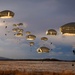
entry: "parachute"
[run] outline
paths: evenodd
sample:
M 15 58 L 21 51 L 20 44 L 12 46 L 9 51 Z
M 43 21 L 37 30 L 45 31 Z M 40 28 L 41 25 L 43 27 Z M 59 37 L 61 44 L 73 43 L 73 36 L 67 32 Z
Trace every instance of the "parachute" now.
M 13 24 L 14 27 L 19 26 L 17 24 Z
M 37 49 L 38 54 L 39 53 L 49 53 L 49 51 L 50 49 L 44 46 L 43 46 Z
M 27 35 L 26 38 L 26 40 L 35 40 L 36 36 L 34 35 Z
M 75 35 L 75 22 L 70 22 L 72 23 L 68 23 L 60 27 L 61 34 L 66 35 L 67 35 L 71 36 L 72 34 L 72 36 Z
M 0 18 L 13 18 L 15 14 L 13 14 L 15 13 L 9 10 L 3 10 L 5 11 L 1 11 L 0 14 Z
M 50 29 L 46 31 L 46 35 L 57 35 L 57 31 L 53 29 Z
M 42 37 L 41 40 L 43 41 L 47 41 L 49 39 L 46 37 Z
M 23 23 L 18 23 L 20 24 L 16 24 L 19 26 L 23 26 Z
M 34 42 L 29 42 L 30 46 L 33 46 L 34 44 Z
M 30 31 L 26 31 L 26 34 L 29 35 L 32 33 Z
M 24 35 L 22 33 L 13 34 L 17 37 L 22 37 Z
M 14 32 L 16 32 L 20 29 L 18 28 L 13 28 L 12 31 Z
M 23 29 L 19 29 L 18 33 L 19 31 L 19 33 L 23 33 L 24 30 Z

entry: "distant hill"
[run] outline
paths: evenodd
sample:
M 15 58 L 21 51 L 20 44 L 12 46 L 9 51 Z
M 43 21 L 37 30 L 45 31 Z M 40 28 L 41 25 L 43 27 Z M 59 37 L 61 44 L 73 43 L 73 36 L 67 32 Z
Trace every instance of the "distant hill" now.
M 52 58 L 51 59 L 49 58 L 37 59 L 12 59 L 4 57 L 0 57 L 0 61 L 58 61 L 71 62 L 75 62 L 75 60 L 63 60 Z
M 49 61 L 63 61 L 58 59 L 53 58 L 51 59 L 44 59 L 42 60 Z
M 9 58 L 1 57 L 0 56 L 0 60 L 3 59 L 7 59 Z
M 63 60 L 55 59 L 12 59 L 15 61 L 61 61 Z
M 5 57 L 0 57 L 0 60 L 13 60 Z
M 52 58 L 53 59 L 46 58 L 44 59 L 12 59 L 15 61 L 58 61 L 71 62 L 75 62 L 75 60 L 63 60 Z

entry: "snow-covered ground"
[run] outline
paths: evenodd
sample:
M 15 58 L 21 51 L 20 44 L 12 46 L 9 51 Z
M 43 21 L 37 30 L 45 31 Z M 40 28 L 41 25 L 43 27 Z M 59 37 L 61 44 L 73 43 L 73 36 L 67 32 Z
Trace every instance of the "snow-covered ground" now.
M 13 70 L 26 71 L 24 70 L 31 71 L 44 71 L 57 72 L 61 72 L 66 70 L 71 71 L 74 73 L 75 73 L 75 62 L 65 62 L 51 61 L 42 61 L 44 62 L 40 61 L 0 61 L 0 70 Z M 74 66 L 71 65 L 74 64 Z

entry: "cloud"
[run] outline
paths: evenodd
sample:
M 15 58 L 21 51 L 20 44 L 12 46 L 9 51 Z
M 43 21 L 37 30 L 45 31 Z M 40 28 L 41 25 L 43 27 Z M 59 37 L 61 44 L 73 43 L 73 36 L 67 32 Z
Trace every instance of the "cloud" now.
M 74 60 L 75 59 L 73 53 L 71 52 L 64 52 L 58 51 L 60 52 L 53 52 L 55 51 L 49 53 L 49 55 L 50 58 L 56 58 L 62 60 Z
M 75 49 L 75 42 L 72 46 L 72 49 Z
M 51 42 L 56 45 L 61 45 L 59 44 L 66 45 L 71 45 L 72 47 L 72 43 L 73 45 L 75 41 L 74 40 L 74 36 L 66 36 L 62 35 L 58 29 L 57 28 L 57 33 L 59 33 L 55 36 L 51 35 L 47 35 L 45 34 L 47 33 L 43 32 L 39 34 L 40 33 L 36 34 L 37 38 L 35 38 L 41 41 L 41 37 L 47 37 L 48 39 L 48 41 L 44 43 L 49 44 Z
M 63 52 L 55 52 L 53 51 L 49 53 L 49 56 L 59 56 L 63 54 Z
M 10 10 L 14 12 L 15 14 L 13 18 L 9 19 L 0 19 L 0 50 L 1 50 L 0 54 L 3 56 L 14 58 L 42 58 L 47 56 L 47 54 L 38 54 L 36 51 L 37 48 L 44 45 L 48 47 L 53 49 L 52 56 L 58 56 L 56 57 L 60 56 L 63 57 L 63 55 L 62 55 L 64 50 L 62 50 L 62 49 L 64 49 L 62 48 L 67 46 L 68 47 L 70 46 L 74 48 L 74 45 L 73 47 L 75 40 L 74 42 L 75 37 L 69 36 L 65 36 L 61 35 L 60 31 L 59 30 L 60 26 L 61 26 L 67 23 L 75 21 L 75 9 L 74 11 L 75 3 L 74 5 L 75 1 L 74 0 L 70 1 L 71 0 L 68 0 L 64 1 L 66 0 L 61 1 L 61 0 L 60 1 L 56 0 L 26 0 L 22 1 L 18 0 L 18 1 L 13 0 L 13 1 L 8 0 L 6 1 L 0 0 L 0 11 L 6 10 Z M 24 24 L 23 28 L 24 30 L 24 36 L 21 38 L 19 38 L 15 37 L 13 32 L 12 31 L 13 26 L 12 25 L 16 23 L 20 23 L 20 22 Z M 29 41 L 26 41 L 25 37 L 26 37 L 25 31 L 31 31 L 32 34 L 36 35 L 36 40 L 34 41 L 35 43 L 35 47 L 29 47 Z M 58 34 L 55 36 L 48 36 L 45 34 L 48 29 L 53 29 L 57 30 Z M 46 42 L 41 41 L 40 38 L 44 36 L 48 38 L 48 41 Z M 5 30 L 5 26 L 8 26 L 7 30 L 6 28 Z M 54 50 L 59 50 L 58 52 L 57 52 Z M 32 50 L 31 54 L 30 51 L 30 50 Z M 50 44 L 52 41 L 52 45 Z M 61 50 L 63 52 L 60 52 L 60 50 Z M 2 22 L 5 21 L 5 23 Z M 10 31 L 10 33 L 7 32 Z M 7 34 L 7 36 L 4 35 Z M 69 50 L 70 52 L 70 49 Z

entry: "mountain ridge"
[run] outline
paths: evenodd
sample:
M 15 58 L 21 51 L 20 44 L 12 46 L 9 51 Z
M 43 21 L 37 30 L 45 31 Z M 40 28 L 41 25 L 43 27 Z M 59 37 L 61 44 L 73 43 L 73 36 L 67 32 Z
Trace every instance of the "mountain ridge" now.
M 71 62 L 75 62 L 75 60 L 63 60 L 52 58 L 51 59 L 49 58 L 37 59 L 12 59 L 4 57 L 0 57 L 0 62 L 1 60 L 4 61 L 60 61 Z

